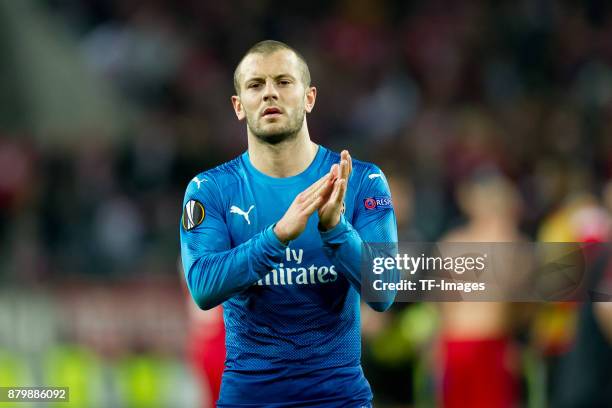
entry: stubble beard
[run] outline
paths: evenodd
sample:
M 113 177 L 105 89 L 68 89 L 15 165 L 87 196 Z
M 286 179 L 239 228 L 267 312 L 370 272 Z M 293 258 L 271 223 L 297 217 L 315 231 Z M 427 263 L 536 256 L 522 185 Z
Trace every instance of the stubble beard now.
M 303 109 L 299 109 L 294 117 L 290 118 L 289 123 L 285 126 L 279 129 L 276 129 L 272 131 L 264 131 L 261 127 L 257 126 L 256 121 L 250 120 L 247 115 L 247 125 L 251 133 L 259 140 L 267 144 L 276 145 L 283 142 L 294 140 L 297 136 L 303 125 L 304 121 L 305 113 Z

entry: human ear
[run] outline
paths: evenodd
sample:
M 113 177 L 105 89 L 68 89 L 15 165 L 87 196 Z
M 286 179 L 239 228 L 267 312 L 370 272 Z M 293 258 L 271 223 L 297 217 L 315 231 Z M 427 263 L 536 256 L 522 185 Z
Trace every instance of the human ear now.
M 239 96 L 235 95 L 234 94 L 231 98 L 232 105 L 234 109 L 236 115 L 239 121 L 242 121 L 246 116 Z
M 308 87 L 305 93 L 305 109 L 307 113 L 310 113 L 313 109 L 315 104 L 317 92 L 317 89 L 314 87 Z

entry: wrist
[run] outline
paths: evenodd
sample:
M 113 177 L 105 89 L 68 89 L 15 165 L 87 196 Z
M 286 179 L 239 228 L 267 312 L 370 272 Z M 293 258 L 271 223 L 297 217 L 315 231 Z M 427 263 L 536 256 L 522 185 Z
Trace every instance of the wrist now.
M 289 242 L 290 241 L 283 232 L 281 227 L 280 227 L 278 223 L 276 223 L 273 228 L 273 232 L 278 240 L 286 246 Z
M 318 225 L 318 229 L 322 232 L 326 232 L 331 230 L 335 228 L 338 224 L 340 220 L 339 216 L 336 220 L 326 223 L 320 221 Z
M 344 234 L 352 228 L 344 216 L 340 216 L 339 221 L 336 225 L 331 228 L 327 230 L 319 229 L 319 233 L 325 243 L 328 239 L 333 239 Z

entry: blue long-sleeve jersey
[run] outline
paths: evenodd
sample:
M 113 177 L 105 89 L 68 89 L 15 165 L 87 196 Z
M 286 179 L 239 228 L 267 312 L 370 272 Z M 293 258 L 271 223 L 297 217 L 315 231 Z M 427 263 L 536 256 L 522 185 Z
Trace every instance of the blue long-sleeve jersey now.
M 325 407 L 368 406 L 373 395 L 360 367 L 360 301 L 362 244 L 370 242 L 397 242 L 397 229 L 389 189 L 382 171 L 372 164 L 354 160 L 345 200 L 345 211 L 338 226 L 327 232 L 319 232 L 317 212 L 309 219 L 305 232 L 287 246 L 280 242 L 272 230 L 273 226 L 284 214 L 296 196 L 329 171 L 332 164 L 340 162 L 340 155 L 319 146 L 315 159 L 303 173 L 292 177 L 276 178 L 265 175 L 253 167 L 246 152 L 233 160 L 198 175 L 191 180 L 185 194 L 180 232 L 182 261 L 189 289 L 196 303 L 206 309 L 223 303 L 226 332 L 226 367 L 223 377 L 219 407 Z M 386 301 L 370 304 L 377 310 L 385 310 L 393 302 L 392 295 Z

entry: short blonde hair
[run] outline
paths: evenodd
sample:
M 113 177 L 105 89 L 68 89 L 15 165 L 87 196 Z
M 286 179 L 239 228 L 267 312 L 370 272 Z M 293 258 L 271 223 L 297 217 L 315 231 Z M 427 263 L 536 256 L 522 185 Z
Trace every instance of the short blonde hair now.
M 240 89 L 239 75 L 240 66 L 246 57 L 251 54 L 259 54 L 268 55 L 278 51 L 285 50 L 293 52 L 296 56 L 301 66 L 302 80 L 305 87 L 309 87 L 311 83 L 311 78 L 308 66 L 303 56 L 293 48 L 283 42 L 272 40 L 263 40 L 265 41 L 258 42 L 247 51 L 238 64 L 235 69 L 233 79 L 235 91 L 237 95 L 239 95 Z

